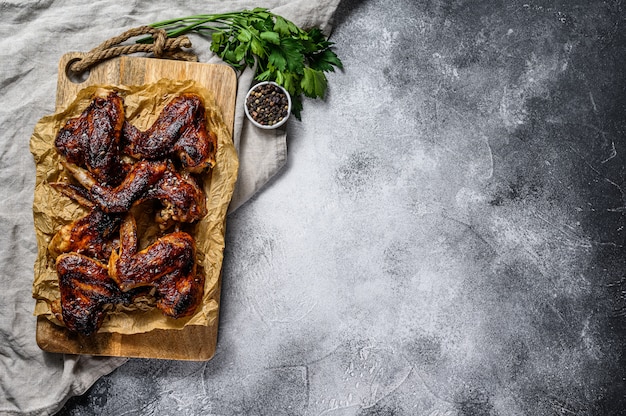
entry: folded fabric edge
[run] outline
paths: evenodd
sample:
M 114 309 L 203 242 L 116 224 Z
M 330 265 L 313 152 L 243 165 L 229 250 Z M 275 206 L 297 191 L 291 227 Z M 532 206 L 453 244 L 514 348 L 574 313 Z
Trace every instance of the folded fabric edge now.
M 247 133 L 252 129 L 256 129 L 249 123 L 245 122 L 240 139 L 242 146 L 248 150 L 240 153 L 240 163 L 239 178 L 246 178 L 237 182 L 227 214 L 231 214 L 267 186 L 270 181 L 280 172 L 287 162 L 287 133 L 283 130 L 265 130 L 261 132 Z

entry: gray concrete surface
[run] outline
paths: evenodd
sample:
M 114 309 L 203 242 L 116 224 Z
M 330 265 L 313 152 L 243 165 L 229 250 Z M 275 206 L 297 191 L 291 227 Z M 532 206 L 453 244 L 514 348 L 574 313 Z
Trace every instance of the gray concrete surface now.
M 289 120 L 289 164 L 265 190 L 229 218 L 218 351 L 213 360 L 199 363 L 133 360 L 97 382 L 87 394 L 69 401 L 60 415 L 473 415 L 616 415 L 625 413 L 624 243 L 626 124 L 626 34 L 622 1 L 540 1 L 348 0 L 340 6 L 332 39 L 346 69 L 329 77 L 330 90 L 326 102 L 306 102 L 302 122 Z

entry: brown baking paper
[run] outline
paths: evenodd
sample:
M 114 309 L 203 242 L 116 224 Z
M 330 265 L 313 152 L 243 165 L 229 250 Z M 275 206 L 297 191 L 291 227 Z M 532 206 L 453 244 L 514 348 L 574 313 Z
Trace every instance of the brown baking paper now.
M 67 175 L 60 164 L 60 158 L 54 147 L 54 140 L 58 131 L 69 118 L 78 116 L 89 104 L 95 95 L 104 95 L 114 89 L 124 98 L 125 118 L 140 129 L 145 130 L 154 122 L 163 107 L 174 97 L 185 92 L 193 92 L 203 97 L 206 109 L 207 128 L 217 134 L 218 142 L 215 168 L 202 175 L 203 185 L 206 192 L 208 214 L 196 224 L 187 229 L 196 239 L 199 270 L 205 272 L 205 290 L 203 300 L 195 314 L 190 317 L 176 319 L 165 317 L 154 307 L 152 298 L 147 297 L 128 307 L 118 306 L 107 315 L 99 332 L 113 332 L 125 334 L 141 333 L 157 329 L 180 329 L 187 325 L 213 325 L 218 317 L 220 278 L 223 256 L 226 212 L 232 196 L 237 176 L 238 160 L 229 129 L 223 122 L 221 113 L 211 92 L 193 81 L 162 80 L 154 84 L 139 86 L 92 86 L 81 90 L 73 102 L 63 111 L 42 118 L 36 125 L 30 141 L 30 149 L 36 164 L 36 181 L 33 206 L 34 223 L 38 245 L 38 251 L 34 269 L 34 278 L 32 294 L 36 301 L 34 315 L 45 317 L 59 325 L 63 324 L 55 317 L 54 309 L 58 304 L 60 296 L 54 258 L 48 253 L 48 244 L 60 227 L 85 215 L 87 210 L 52 188 L 48 183 L 66 179 Z M 153 222 L 153 213 L 149 205 L 142 205 L 132 210 L 137 218 L 138 228 L 142 236 L 140 243 L 145 245 L 156 236 L 158 228 Z

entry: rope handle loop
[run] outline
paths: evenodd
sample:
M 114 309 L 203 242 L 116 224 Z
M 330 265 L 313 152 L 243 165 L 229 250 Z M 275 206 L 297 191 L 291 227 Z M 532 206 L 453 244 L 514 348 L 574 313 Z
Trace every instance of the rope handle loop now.
M 198 61 L 197 56 L 191 52 L 182 50 L 182 48 L 191 48 L 191 42 L 187 36 L 183 36 L 174 38 L 168 38 L 166 31 L 148 26 L 139 26 L 141 27 L 132 28 L 119 35 L 108 40 L 86 53 L 80 60 L 75 61 L 71 64 L 69 69 L 76 73 L 80 73 L 102 61 L 122 55 L 137 53 L 151 53 L 158 58 L 163 58 L 184 60 L 191 61 Z M 142 44 L 138 43 L 126 45 L 120 45 L 132 37 L 150 34 L 153 38 L 153 44 Z

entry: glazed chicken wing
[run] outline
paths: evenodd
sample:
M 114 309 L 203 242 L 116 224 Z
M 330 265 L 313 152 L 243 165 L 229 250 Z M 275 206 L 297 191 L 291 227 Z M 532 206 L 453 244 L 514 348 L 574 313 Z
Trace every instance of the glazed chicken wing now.
M 163 236 L 144 249 L 139 252 L 136 222 L 132 216 L 128 214 L 120 228 L 120 244 L 119 251 L 114 250 L 109 260 L 109 274 L 123 292 L 149 285 L 156 289 L 157 306 L 165 315 L 176 318 L 190 315 L 194 312 L 201 300 L 204 288 L 204 279 L 202 274 L 196 273 L 196 247 L 194 238 L 187 233 L 178 231 Z
M 117 240 L 115 232 L 121 221 L 121 216 L 118 214 L 109 214 L 105 213 L 95 206 L 87 215 L 64 226 L 54 235 L 48 246 L 50 254 L 55 258 L 63 253 L 74 252 L 82 254 L 99 260 L 106 261 L 109 257 L 112 250 L 116 245 Z
M 56 261 L 57 273 L 59 277 L 59 286 L 61 297 L 61 311 L 62 319 L 66 327 L 71 331 L 89 335 L 97 331 L 101 325 L 106 313 L 104 307 L 108 304 L 119 303 L 125 300 L 123 295 L 113 280 L 109 277 L 106 265 L 92 258 L 76 253 L 66 253 L 59 256 Z
M 183 222 L 193 222 L 203 217 L 207 213 L 205 192 L 191 175 L 178 173 L 170 161 L 148 161 L 142 160 L 135 164 L 121 184 L 114 188 L 101 185 L 86 171 L 72 164 L 67 163 L 63 164 L 69 172 L 88 190 L 91 198 L 104 212 L 113 213 L 127 212 L 135 204 L 154 199 L 160 201 L 164 207 L 159 214 L 158 221 L 165 226 L 171 220 Z
M 195 311 L 202 300 L 204 289 L 205 279 L 203 273 L 194 273 L 186 274 L 176 271 L 174 273 L 168 274 L 155 282 L 155 286 L 157 295 L 157 307 L 164 315 L 175 318 L 179 318 L 192 315 Z
M 165 106 L 152 126 L 147 131 L 141 131 L 128 122 L 124 122 L 123 131 L 124 152 L 138 159 L 142 158 L 154 160 L 167 158 L 176 155 L 181 162 L 184 169 L 195 173 L 200 172 L 215 165 L 215 155 L 217 147 L 217 138 L 215 134 L 207 130 L 205 116 L 205 107 L 200 97 L 194 94 L 184 94 L 175 98 Z
M 65 183 L 50 183 L 52 187 L 90 210 L 86 215 L 72 222 L 61 227 L 51 240 L 48 246 L 49 253 L 55 258 L 63 253 L 74 252 L 88 256 L 105 262 L 109 257 L 113 248 L 117 243 L 117 230 L 122 219 L 121 214 L 111 214 L 103 212 L 98 206 L 91 201 L 90 196 L 84 189 Z
M 167 168 L 167 163 L 163 161 L 144 161 L 142 160 L 134 164 L 129 173 L 118 186 L 112 187 L 100 184 L 90 173 L 79 167 L 70 163 L 63 163 L 64 166 L 72 175 L 87 191 L 91 198 L 103 211 L 113 213 L 120 213 L 127 212 L 135 202 L 142 200 L 148 189 L 159 181 Z
M 120 160 L 120 140 L 124 119 L 124 111 L 123 102 L 120 96 L 114 92 L 110 92 L 106 98 L 100 97 L 94 98 L 88 107 L 77 117 L 68 120 L 58 133 L 54 143 L 57 150 L 68 162 L 86 167 L 98 182 L 116 185 L 123 177 L 124 169 Z
M 152 186 L 147 189 L 146 193 L 142 196 L 142 201 L 154 199 L 160 201 L 163 207 L 157 215 L 156 222 L 159 223 L 162 229 L 168 228 L 172 222 L 181 222 L 190 223 L 200 219 L 207 213 L 206 200 L 206 196 L 204 191 L 195 178 L 187 173 L 180 173 L 175 170 L 172 163 L 168 161 L 167 168 L 160 180 Z

